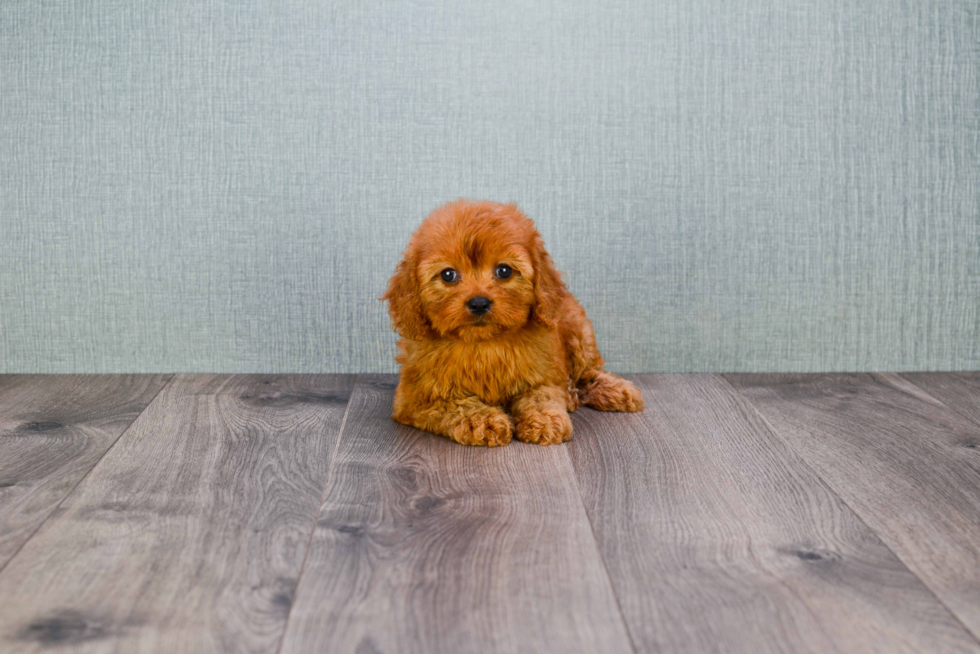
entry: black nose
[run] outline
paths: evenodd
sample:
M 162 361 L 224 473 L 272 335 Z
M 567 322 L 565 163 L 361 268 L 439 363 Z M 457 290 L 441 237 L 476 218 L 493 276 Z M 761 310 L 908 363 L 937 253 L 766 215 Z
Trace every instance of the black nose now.
M 469 300 L 466 304 L 469 311 L 477 316 L 485 314 L 491 308 L 491 301 L 487 298 L 480 295 Z

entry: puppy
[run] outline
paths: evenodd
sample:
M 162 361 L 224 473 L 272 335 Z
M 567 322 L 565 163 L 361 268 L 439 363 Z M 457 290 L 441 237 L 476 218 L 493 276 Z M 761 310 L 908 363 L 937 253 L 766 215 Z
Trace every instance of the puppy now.
M 394 400 L 393 420 L 469 445 L 498 446 L 508 444 L 514 435 L 520 441 L 545 445 L 568 441 L 573 433 L 569 413 L 582 404 L 604 411 L 637 411 L 643 408 L 642 394 L 633 384 L 603 370 L 603 360 L 596 345 L 592 325 L 576 299 L 566 289 L 532 221 L 513 204 L 459 200 L 435 210 L 414 233 L 382 299 L 387 300 L 393 328 L 399 333 L 400 377 Z

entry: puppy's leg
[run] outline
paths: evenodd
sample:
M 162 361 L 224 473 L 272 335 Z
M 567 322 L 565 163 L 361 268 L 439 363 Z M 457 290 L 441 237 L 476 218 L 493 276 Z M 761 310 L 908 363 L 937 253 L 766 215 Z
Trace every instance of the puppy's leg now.
M 474 396 L 458 399 L 442 399 L 430 402 L 399 402 L 396 396 L 395 409 L 392 417 L 398 422 L 440 435 L 465 445 L 492 446 L 507 445 L 512 440 L 513 428 L 510 418 L 501 408 L 487 405 Z
M 615 375 L 599 370 L 591 370 L 579 379 L 578 384 L 580 399 L 582 403 L 595 409 L 605 411 L 632 412 L 641 411 L 644 407 L 644 402 L 640 391 L 634 384 Z
M 577 389 L 578 401 L 597 410 L 631 412 L 642 410 L 644 405 L 641 393 L 635 385 L 617 376 L 602 370 L 604 363 L 597 346 L 592 325 L 579 304 L 575 302 L 568 307 L 564 317 L 564 343 L 569 369 L 569 374 Z
M 524 442 L 546 445 L 560 443 L 570 439 L 572 435 L 572 424 L 567 409 L 567 398 L 568 392 L 565 388 L 543 386 L 533 389 L 514 400 L 511 406 L 511 412 L 516 422 L 516 438 Z

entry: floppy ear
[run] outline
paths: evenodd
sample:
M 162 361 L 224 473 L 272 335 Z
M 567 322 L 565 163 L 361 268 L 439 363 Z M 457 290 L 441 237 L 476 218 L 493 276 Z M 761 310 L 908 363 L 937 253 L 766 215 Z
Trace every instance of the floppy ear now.
M 540 234 L 535 233 L 531 248 L 534 261 L 534 280 L 535 299 L 532 309 L 534 319 L 553 329 L 556 328 L 561 315 L 561 309 L 564 297 L 567 291 L 559 273 L 555 268 L 552 259 L 545 249 Z
M 389 281 L 386 293 L 379 299 L 388 301 L 388 308 L 392 321 L 392 327 L 402 336 L 411 340 L 420 340 L 431 331 L 423 312 L 419 291 L 416 270 L 415 258 L 409 251 L 397 266 L 395 272 Z

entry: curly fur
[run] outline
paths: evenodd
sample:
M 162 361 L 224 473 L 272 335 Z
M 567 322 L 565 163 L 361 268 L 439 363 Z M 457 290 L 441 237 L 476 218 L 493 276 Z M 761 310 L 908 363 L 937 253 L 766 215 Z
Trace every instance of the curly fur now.
M 499 446 L 514 438 L 542 445 L 565 442 L 573 435 L 569 413 L 582 404 L 604 411 L 637 411 L 643 408 L 642 394 L 633 384 L 605 371 L 590 321 L 576 299 L 568 292 L 532 221 L 514 205 L 460 200 L 436 209 L 414 233 L 382 299 L 387 300 L 393 328 L 400 334 L 398 362 L 402 368 L 392 411 L 394 420 L 470 445 Z M 482 316 L 472 315 L 465 303 L 476 295 L 490 299 L 492 308 Z M 496 277 L 494 271 L 502 263 L 514 271 L 507 280 Z M 458 280 L 447 284 L 440 275 L 447 267 L 457 271 Z

